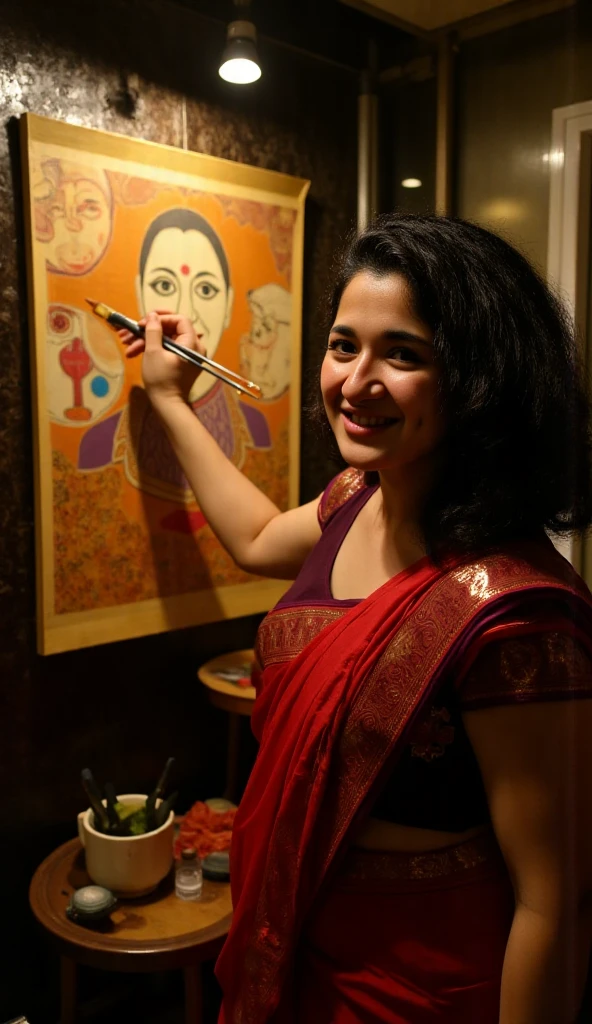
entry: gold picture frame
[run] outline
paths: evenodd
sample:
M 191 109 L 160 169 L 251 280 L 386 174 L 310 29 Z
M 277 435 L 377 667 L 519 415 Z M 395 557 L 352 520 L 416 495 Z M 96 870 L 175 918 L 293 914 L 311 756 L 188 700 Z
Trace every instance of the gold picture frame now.
M 262 612 L 274 605 L 289 584 L 251 576 L 239 570 L 219 544 L 197 507 L 142 389 L 139 360 L 125 361 L 117 336 L 88 310 L 87 295 L 136 319 L 148 308 L 175 308 L 190 315 L 201 332 L 209 356 L 261 385 L 263 401 L 242 397 L 204 372 L 198 379 L 191 405 L 231 459 L 283 509 L 298 504 L 300 370 L 304 207 L 309 181 L 225 160 L 26 114 L 21 121 L 33 397 L 38 651 L 47 654 Z

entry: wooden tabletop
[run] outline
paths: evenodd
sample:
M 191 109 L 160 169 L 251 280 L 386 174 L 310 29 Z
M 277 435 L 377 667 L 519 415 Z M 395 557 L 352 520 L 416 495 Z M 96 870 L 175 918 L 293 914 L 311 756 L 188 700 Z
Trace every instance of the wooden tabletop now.
M 212 659 L 200 667 L 197 672 L 198 678 L 208 688 L 211 702 L 224 710 L 243 715 L 250 715 L 256 695 L 254 686 L 241 687 L 220 677 L 217 672 L 239 668 L 245 665 L 251 666 L 254 659 L 254 653 L 252 649 L 231 652 Z
M 121 900 L 108 919 L 89 928 L 73 922 L 65 915 L 66 907 L 74 890 L 91 883 L 85 868 L 84 852 L 79 839 L 73 839 L 55 850 L 38 868 L 31 883 L 29 897 L 32 910 L 40 924 L 48 931 L 62 954 L 70 957 L 80 963 L 115 971 L 145 971 L 175 969 L 217 956 L 230 926 L 232 911 L 229 883 L 204 880 L 201 901 L 181 901 L 174 893 L 174 876 L 173 871 L 152 894 L 133 900 Z

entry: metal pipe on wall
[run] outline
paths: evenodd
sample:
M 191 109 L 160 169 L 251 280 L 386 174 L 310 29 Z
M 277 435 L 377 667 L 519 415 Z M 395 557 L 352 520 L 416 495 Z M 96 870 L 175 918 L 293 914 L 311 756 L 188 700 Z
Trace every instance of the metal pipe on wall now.
M 357 223 L 358 233 L 362 232 L 378 211 L 378 137 L 377 52 L 376 45 L 373 41 L 369 44 L 368 63 L 368 70 L 362 74 L 358 104 L 358 184 Z
M 454 59 L 456 47 L 452 33 L 443 33 L 438 40 L 437 81 L 437 127 L 436 150 L 436 189 L 435 202 L 436 212 L 443 215 L 451 215 L 453 190 L 452 184 L 453 164 L 454 116 Z

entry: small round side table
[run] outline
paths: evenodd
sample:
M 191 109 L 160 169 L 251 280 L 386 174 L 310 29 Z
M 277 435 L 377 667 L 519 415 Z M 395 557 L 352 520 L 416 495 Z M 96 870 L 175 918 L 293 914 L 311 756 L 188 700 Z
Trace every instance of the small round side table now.
M 185 1024 L 202 1024 L 201 963 L 218 955 L 231 923 L 232 911 L 229 883 L 204 880 L 201 900 L 197 902 L 183 901 L 175 897 L 173 872 L 152 893 L 136 900 L 120 901 L 108 919 L 89 928 L 73 922 L 65 915 L 66 907 L 74 890 L 91 883 L 86 871 L 83 849 L 78 838 L 61 845 L 39 866 L 31 882 L 29 898 L 34 915 L 56 945 L 61 956 L 61 1024 L 76 1024 L 76 964 L 117 972 L 149 972 L 182 968 L 185 979 Z
M 234 802 L 237 796 L 237 786 L 240 716 L 251 716 L 256 694 L 254 686 L 242 687 L 225 679 L 217 673 L 233 672 L 244 666 L 251 666 L 254 659 L 254 653 L 252 649 L 231 652 L 211 659 L 198 669 L 197 674 L 202 684 L 206 686 L 211 704 L 229 713 L 228 728 L 228 744 L 226 785 L 224 796 Z

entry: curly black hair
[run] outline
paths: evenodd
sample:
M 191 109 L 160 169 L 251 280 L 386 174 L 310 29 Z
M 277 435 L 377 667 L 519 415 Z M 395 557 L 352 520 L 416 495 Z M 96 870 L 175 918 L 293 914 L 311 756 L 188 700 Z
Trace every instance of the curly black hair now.
M 462 219 L 392 213 L 381 216 L 348 245 L 338 262 L 336 282 L 328 306 L 333 323 L 344 288 L 357 273 L 402 274 L 410 287 L 416 312 L 431 329 L 440 370 L 440 398 L 448 423 L 443 466 L 424 507 L 420 524 L 428 552 L 437 562 L 449 553 L 474 551 L 547 530 L 555 535 L 583 531 L 592 524 L 592 440 L 590 402 L 573 325 L 565 307 L 521 253 L 490 231 Z

